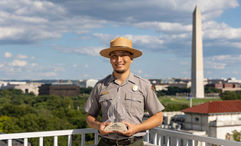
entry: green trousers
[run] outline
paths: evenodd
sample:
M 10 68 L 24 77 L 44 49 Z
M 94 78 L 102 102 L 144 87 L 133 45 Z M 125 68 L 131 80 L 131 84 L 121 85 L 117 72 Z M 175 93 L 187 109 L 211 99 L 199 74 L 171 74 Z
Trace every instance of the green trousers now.
M 138 140 L 133 143 L 128 145 L 124 145 L 112 144 L 107 143 L 101 139 L 98 144 L 98 146 L 144 146 L 143 139 Z

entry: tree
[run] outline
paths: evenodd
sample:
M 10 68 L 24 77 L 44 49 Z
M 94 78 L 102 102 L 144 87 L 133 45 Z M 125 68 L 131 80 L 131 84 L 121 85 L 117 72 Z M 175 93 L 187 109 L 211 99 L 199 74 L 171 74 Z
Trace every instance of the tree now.
M 214 87 L 205 86 L 205 93 L 221 93 L 223 91 L 221 89 L 217 89 Z
M 168 87 L 168 90 L 165 90 L 157 91 L 157 96 L 161 96 L 168 95 L 175 96 L 177 92 L 178 93 L 190 93 L 190 88 L 188 88 L 182 87 L 184 88 L 176 87 Z
M 0 119 L 0 133 L 3 132 L 4 122 L 9 120 L 11 118 L 7 116 L 1 116 Z
M 229 91 L 225 91 L 225 92 L 221 94 L 221 99 L 224 100 L 236 100 L 241 99 L 241 91 L 231 91 L 233 92 Z
M 234 130 L 233 132 L 232 130 L 233 138 L 235 141 L 241 141 L 241 131 L 239 132 L 236 130 Z

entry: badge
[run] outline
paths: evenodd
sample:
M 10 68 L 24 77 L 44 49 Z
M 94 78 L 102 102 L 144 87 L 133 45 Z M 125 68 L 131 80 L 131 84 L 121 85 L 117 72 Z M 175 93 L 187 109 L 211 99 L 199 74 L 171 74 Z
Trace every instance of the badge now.
M 100 94 L 103 95 L 109 94 L 109 91 L 105 91 Z
M 138 90 L 138 86 L 137 85 L 133 85 L 132 89 L 133 91 L 137 91 Z

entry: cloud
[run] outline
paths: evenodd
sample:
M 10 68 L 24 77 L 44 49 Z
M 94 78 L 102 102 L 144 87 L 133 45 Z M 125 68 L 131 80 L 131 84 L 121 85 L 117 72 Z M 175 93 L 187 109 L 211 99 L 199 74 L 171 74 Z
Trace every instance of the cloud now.
M 241 54 L 239 55 L 219 55 L 208 58 L 210 60 L 215 61 L 230 62 L 234 62 L 241 61 Z
M 180 23 L 163 22 L 159 22 L 155 21 L 157 22 L 153 21 L 155 22 L 143 22 L 134 24 L 134 26 L 141 28 L 144 28 L 155 29 L 155 31 L 160 32 L 167 32 L 171 33 L 170 32 L 174 33 L 183 32 L 191 32 L 192 28 L 192 25 L 188 24 L 190 25 L 184 25 Z
M 190 15 L 196 4 L 205 12 L 205 17 L 211 19 L 211 18 L 219 16 L 223 11 L 225 9 L 237 7 L 239 5 L 237 0 L 208 0 L 204 1 L 200 0 L 178 0 L 180 1 L 172 0 L 168 1 L 164 0 L 154 0 L 150 1 L 142 0 L 134 0 L 130 1 L 128 0 L 124 0 L 120 3 L 116 1 L 102 0 L 101 3 L 97 0 L 90 1 L 65 1 L 61 3 L 55 2 L 63 6 L 64 5 L 70 14 L 74 15 L 81 14 L 90 16 L 97 19 L 105 20 L 115 22 L 133 23 L 147 21 L 156 21 L 171 22 L 169 21 L 176 22 L 180 22 L 184 20 L 187 21 L 191 20 Z
M 19 67 L 23 67 L 27 65 L 27 62 L 23 60 L 12 60 L 14 61 L 10 64 L 13 66 Z
M 74 48 L 70 48 L 56 47 L 54 48 L 61 52 L 66 53 L 73 53 L 80 54 L 84 55 L 97 56 L 99 55 L 99 51 L 105 47 L 97 47 L 91 46 L 93 47 L 86 47 Z
M 237 0 L 207 0 L 209 1 L 193 0 L 172 1 L 160 0 L 147 1 L 145 0 L 132 0 L 134 1 L 124 0 L 120 3 L 115 1 L 103 0 L 100 3 L 98 0 L 88 1 L 56 1 L 52 0 L 46 1 L 35 0 L 37 1 L 27 0 L 9 0 L 0 2 L 0 41 L 3 43 L 33 43 L 42 40 L 47 40 L 61 37 L 65 32 L 73 32 L 78 34 L 87 33 L 93 29 L 102 27 L 109 22 L 113 25 L 130 25 L 137 26 L 144 29 L 149 28 L 155 29 L 157 31 L 181 32 L 190 30 L 191 15 L 190 15 L 196 4 L 199 6 L 203 13 L 205 18 L 209 18 L 208 21 L 220 15 L 224 10 L 230 8 L 234 8 L 239 5 Z
M 32 68 L 33 67 L 37 67 L 39 65 L 36 63 L 31 63 Z
M 8 2 L 0 2 L 0 41 L 3 43 L 32 43 L 37 42 L 41 40 L 44 40 L 56 38 L 60 38 L 63 33 L 67 32 L 86 33 L 90 29 L 100 27 L 106 22 L 103 20 L 97 20 L 92 18 L 88 16 L 78 15 L 71 15 L 67 10 L 66 6 L 55 3 L 48 1 L 43 1 L 21 0 L 17 1 L 13 0 L 8 0 Z
M 90 65 L 86 64 L 85 63 L 84 68 L 88 68 L 89 66 Z
M 235 66 L 235 64 L 239 64 L 240 61 L 241 63 L 241 54 L 239 55 L 218 55 L 210 57 L 204 58 L 206 59 L 205 62 L 206 68 L 215 69 L 225 69 L 228 65 L 229 67 L 231 66 Z
M 20 54 L 16 56 L 17 58 L 22 59 L 28 59 L 28 56 L 26 55 Z
M 44 72 L 46 73 L 41 73 L 40 76 L 45 77 L 54 77 L 58 75 L 54 72 Z
M 224 40 L 223 39 L 227 40 L 236 39 L 240 40 L 241 36 L 241 28 L 233 28 L 228 25 L 224 23 L 218 24 L 218 23 L 213 21 L 209 21 L 209 22 L 204 23 L 203 27 L 204 31 L 204 38 L 207 39 L 220 39 Z
M 164 42 L 163 38 L 158 36 L 144 35 L 137 35 L 127 34 L 122 36 L 125 37 L 131 40 L 132 40 L 133 46 L 148 46 L 145 48 L 152 48 L 161 47 L 164 43 Z M 96 33 L 92 35 L 103 41 L 104 42 L 109 44 L 110 40 L 111 40 L 116 37 L 118 37 L 119 36 L 110 35 L 108 34 Z M 102 49 L 108 47 L 110 46 L 105 46 L 107 47 L 103 47 Z
M 205 66 L 206 64 L 206 68 L 217 69 L 225 69 L 225 68 L 227 64 L 226 63 L 222 63 L 214 62 L 206 61 Z
M 11 58 L 12 56 L 13 55 L 9 52 L 5 52 L 4 55 L 5 58 Z
M 5 65 L 4 64 L 0 64 L 0 68 L 3 68 Z
M 73 64 L 72 66 L 73 68 L 77 68 L 79 66 L 77 64 Z

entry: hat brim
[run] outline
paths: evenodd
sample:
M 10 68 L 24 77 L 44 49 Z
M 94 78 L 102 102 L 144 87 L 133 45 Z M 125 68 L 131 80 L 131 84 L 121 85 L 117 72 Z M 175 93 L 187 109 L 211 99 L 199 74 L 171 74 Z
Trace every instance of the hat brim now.
M 142 54 L 143 53 L 139 50 L 132 48 L 120 46 L 114 46 L 116 47 L 107 48 L 100 51 L 100 55 L 107 58 L 110 58 L 110 53 L 114 51 L 127 51 L 132 53 L 133 54 L 133 58 L 136 58 L 141 56 Z

